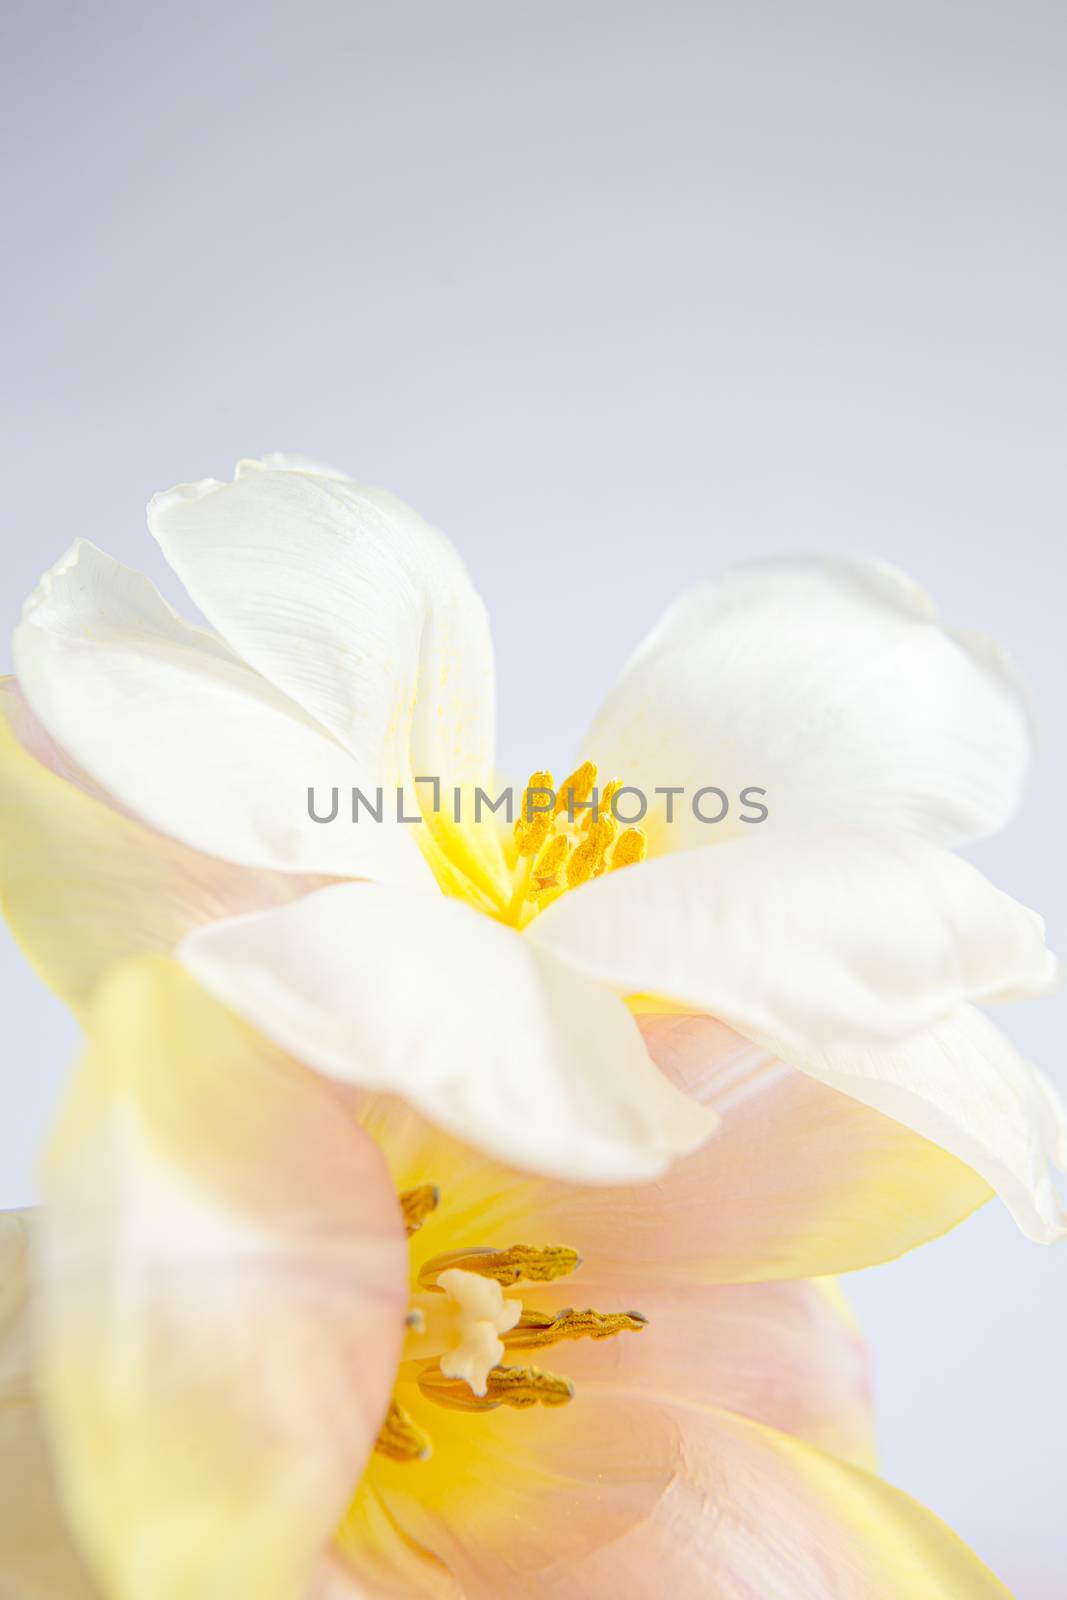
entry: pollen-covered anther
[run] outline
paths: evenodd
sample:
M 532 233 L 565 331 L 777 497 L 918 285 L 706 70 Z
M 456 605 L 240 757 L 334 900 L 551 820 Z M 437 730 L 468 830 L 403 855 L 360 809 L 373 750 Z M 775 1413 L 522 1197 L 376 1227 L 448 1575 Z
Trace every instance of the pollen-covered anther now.
M 374 1446 L 376 1452 L 396 1462 L 405 1463 L 427 1460 L 433 1451 L 429 1437 L 418 1428 L 403 1409 L 393 1399 Z
M 585 761 L 566 779 L 557 796 L 555 808 L 556 815 L 567 813 L 569 820 L 573 820 L 579 807 L 584 807 L 588 804 L 597 780 L 598 772 L 597 766 L 589 761 Z
M 574 850 L 567 863 L 567 874 L 568 886 L 574 888 L 605 871 L 607 854 L 616 836 L 617 828 L 611 816 L 601 815 L 597 820 L 591 823 L 584 839 Z
M 586 832 L 600 816 L 612 817 L 611 805 L 615 796 L 623 786 L 621 779 L 612 779 L 605 786 L 602 792 L 598 795 L 596 807 L 586 812 L 582 821 L 582 827 Z
M 497 1280 L 503 1287 L 522 1282 L 548 1282 L 567 1276 L 581 1266 L 581 1258 L 576 1250 L 566 1246 L 532 1246 L 516 1244 L 504 1249 L 480 1248 L 444 1253 L 434 1257 L 423 1265 L 419 1273 L 419 1285 L 425 1289 L 435 1286 L 441 1273 L 455 1268 Z
M 535 771 L 529 779 L 522 795 L 519 815 L 514 823 L 514 836 L 519 855 L 525 857 L 535 857 L 552 829 L 555 790 L 551 771 Z
M 639 1312 L 602 1313 L 592 1309 L 580 1310 L 567 1309 L 555 1313 L 526 1308 L 515 1328 L 502 1337 L 507 1350 L 541 1347 L 563 1341 L 587 1338 L 597 1340 L 613 1337 L 624 1332 L 641 1332 L 647 1325 L 647 1319 Z
M 425 1184 L 400 1193 L 398 1198 L 408 1237 L 419 1230 L 428 1216 L 437 1208 L 440 1200 L 440 1192 L 437 1186 L 432 1184 Z
M 628 827 L 620 835 L 614 845 L 607 865 L 610 872 L 626 866 L 638 863 L 644 859 L 647 849 L 647 838 L 642 829 L 635 827 Z
M 534 861 L 530 881 L 530 892 L 534 895 L 543 894 L 560 886 L 563 871 L 572 847 L 566 835 L 556 834 L 548 838 Z
M 465 1381 L 446 1377 L 436 1365 L 423 1369 L 418 1378 L 418 1386 L 425 1397 L 446 1408 L 465 1411 L 484 1412 L 505 1405 L 520 1409 L 527 1409 L 538 1404 L 549 1407 L 564 1405 L 574 1397 L 574 1387 L 568 1380 L 533 1367 L 496 1367 L 487 1375 L 485 1395 L 475 1395 Z

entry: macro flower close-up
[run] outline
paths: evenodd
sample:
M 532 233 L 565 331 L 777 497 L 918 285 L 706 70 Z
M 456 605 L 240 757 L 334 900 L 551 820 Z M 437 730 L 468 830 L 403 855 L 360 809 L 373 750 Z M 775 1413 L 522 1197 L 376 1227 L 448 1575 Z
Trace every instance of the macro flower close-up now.
M 588 729 L 579 764 L 557 783 L 545 767 L 516 788 L 506 816 L 494 754 L 494 667 L 485 611 L 453 546 L 395 498 L 297 457 L 241 463 L 233 482 L 202 481 L 154 496 L 149 527 L 210 628 L 177 617 L 148 580 L 79 540 L 29 598 L 12 645 L 17 679 L 6 687 L 4 900 L 15 934 L 49 983 L 79 1010 L 113 961 L 142 950 L 173 951 L 202 984 L 307 1064 L 347 1084 L 400 1093 L 444 1129 L 509 1162 L 585 1182 L 651 1178 L 715 1135 L 716 1117 L 657 1071 L 638 1024 L 641 1014 L 663 1010 L 717 1019 L 781 1061 L 893 1118 L 967 1162 L 1003 1198 L 1031 1237 L 1051 1241 L 1065 1230 L 1050 1171 L 1064 1160 L 1064 1115 L 1051 1088 L 976 1005 L 1043 994 L 1057 980 L 1040 921 L 952 851 L 1007 822 L 1024 786 L 1031 746 L 1027 696 L 1012 666 L 989 641 L 941 626 L 926 594 L 886 564 L 845 557 L 784 558 L 737 567 L 684 593 L 635 653 Z
M 0 1600 L 1064 1600 L 1062 1301 L 1067 1208 L 1063 858 L 1066 854 L 1063 412 L 1067 15 L 1052 7 L 636 5 L 304 4 L 34 6 L 16 2 L 3 20 L 5 439 L 0 688 Z
M 41 1210 L 0 1219 L 0 1337 L 3 1578 L 23 1600 L 223 1600 L 482 1600 L 707 1594 L 743 1600 L 995 1600 L 1008 1592 L 940 1521 L 876 1475 L 866 1348 L 831 1270 L 883 1256 L 913 1224 L 922 1179 L 964 1210 L 982 1187 L 962 1164 L 930 1147 L 918 1163 L 907 1131 L 798 1073 L 767 1083 L 754 1048 L 720 1026 L 662 1017 L 649 1024 L 661 1064 L 720 1112 L 719 1158 L 693 1157 L 660 1183 L 613 1189 L 567 1184 L 510 1169 L 436 1129 L 397 1098 L 344 1089 L 299 1065 L 202 991 L 175 963 L 155 956 L 132 963 L 105 981 L 93 1010 L 88 1057 L 75 1076 L 45 1160 Z M 882 1187 L 896 1199 L 858 1247 L 856 1228 L 866 1193 Z

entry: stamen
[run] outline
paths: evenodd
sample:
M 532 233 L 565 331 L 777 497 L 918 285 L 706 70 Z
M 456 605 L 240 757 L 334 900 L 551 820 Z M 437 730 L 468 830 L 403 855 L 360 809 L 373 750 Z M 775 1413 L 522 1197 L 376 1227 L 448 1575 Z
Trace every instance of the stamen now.
M 612 1337 L 624 1331 L 641 1332 L 647 1324 L 647 1319 L 640 1312 L 603 1313 L 590 1309 L 576 1311 L 568 1308 L 557 1313 L 544 1312 L 525 1307 L 517 1327 L 504 1336 L 503 1342 L 508 1349 L 540 1347 L 566 1340 L 589 1338 L 596 1340 Z
M 606 816 L 612 819 L 611 804 L 614 797 L 623 785 L 619 778 L 608 781 L 599 797 L 597 809 L 599 816 Z M 591 811 L 585 815 L 582 825 L 587 832 L 595 820 Z
M 556 816 L 566 812 L 569 820 L 573 820 L 571 813 L 575 812 L 576 808 L 589 800 L 597 780 L 598 770 L 594 763 L 585 760 L 565 781 L 558 794 L 555 809 Z
M 647 849 L 647 838 L 643 830 L 637 827 L 628 827 L 621 834 L 614 845 L 608 865 L 608 870 L 613 871 L 626 866 L 637 863 L 644 859 Z
M 419 1429 L 393 1399 L 374 1446 L 375 1451 L 397 1462 L 406 1463 L 427 1460 L 433 1452 L 429 1437 Z
M 573 1248 L 561 1246 L 534 1247 L 517 1244 L 502 1250 L 488 1248 L 444 1253 L 434 1257 L 423 1265 L 418 1280 L 422 1288 L 434 1287 L 441 1272 L 456 1268 L 493 1279 L 506 1287 L 522 1281 L 547 1282 L 569 1275 L 581 1265 L 581 1258 Z
M 606 863 L 606 854 L 616 835 L 616 825 L 610 816 L 603 815 L 595 822 L 591 823 L 585 838 L 575 849 L 567 864 L 568 887 L 575 887 L 604 872 Z
M 537 1404 L 551 1407 L 567 1404 L 574 1396 L 574 1387 L 568 1380 L 532 1367 L 497 1367 L 488 1374 L 485 1396 L 475 1396 L 465 1381 L 447 1378 L 437 1366 L 430 1366 L 420 1374 L 417 1381 L 421 1391 L 427 1398 L 444 1407 L 464 1411 L 483 1412 L 505 1405 L 525 1410 Z
M 519 816 L 514 823 L 514 836 L 520 856 L 535 856 L 552 829 L 553 813 L 552 808 L 542 809 L 542 803 L 547 799 L 545 795 L 536 795 L 537 790 L 555 792 L 551 771 L 535 771 L 531 776 L 523 792 Z
M 530 893 L 539 895 L 559 886 L 561 872 L 566 862 L 571 849 L 571 843 L 565 835 L 553 835 L 545 843 L 534 862 L 530 882 Z
M 437 1208 L 440 1198 L 440 1191 L 436 1185 L 426 1184 L 400 1193 L 398 1197 L 406 1228 L 409 1237 L 420 1229 L 427 1217 Z

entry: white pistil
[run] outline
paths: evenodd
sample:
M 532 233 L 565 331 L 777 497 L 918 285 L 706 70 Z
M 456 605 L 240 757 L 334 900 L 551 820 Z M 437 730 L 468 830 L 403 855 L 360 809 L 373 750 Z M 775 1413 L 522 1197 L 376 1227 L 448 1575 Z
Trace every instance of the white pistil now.
M 446 1377 L 464 1380 L 476 1396 L 485 1397 L 489 1372 L 503 1361 L 505 1349 L 499 1335 L 511 1331 L 522 1315 L 522 1302 L 515 1299 L 505 1299 L 501 1285 L 495 1280 L 454 1267 L 439 1274 L 437 1284 L 449 1297 L 457 1312 L 458 1330 L 453 1346 L 439 1359 L 440 1370 Z

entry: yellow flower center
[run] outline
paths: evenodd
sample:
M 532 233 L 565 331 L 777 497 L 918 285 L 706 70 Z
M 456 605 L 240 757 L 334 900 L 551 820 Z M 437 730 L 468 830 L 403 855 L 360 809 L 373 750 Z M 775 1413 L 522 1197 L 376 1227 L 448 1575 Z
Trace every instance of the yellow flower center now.
M 523 789 L 509 833 L 504 831 L 494 815 L 480 817 L 476 797 L 462 797 L 467 823 L 455 822 L 440 812 L 427 816 L 422 848 L 444 892 L 464 899 L 495 918 L 521 929 L 559 895 L 599 875 L 641 861 L 647 850 L 645 830 L 616 821 L 612 801 L 623 785 L 615 779 L 598 789 L 598 767 L 586 760 L 556 790 L 551 771 L 534 771 Z
M 393 1462 L 426 1461 L 433 1452 L 430 1435 L 415 1424 L 397 1396 L 406 1385 L 413 1385 L 419 1396 L 451 1411 L 486 1412 L 504 1405 L 520 1409 L 567 1404 L 575 1393 L 569 1380 L 524 1363 L 508 1364 L 511 1354 L 582 1338 L 604 1339 L 625 1331 L 640 1331 L 646 1324 L 640 1313 L 538 1308 L 535 1287 L 569 1276 L 581 1263 L 577 1252 L 566 1246 L 530 1246 L 519 1244 L 504 1249 L 478 1248 L 440 1253 L 425 1261 L 414 1277 L 407 1335 L 396 1389 L 375 1450 Z M 424 1185 L 399 1196 L 409 1235 L 417 1231 L 440 1201 L 436 1186 Z M 504 1289 L 524 1285 L 522 1297 L 504 1294 Z

